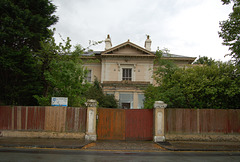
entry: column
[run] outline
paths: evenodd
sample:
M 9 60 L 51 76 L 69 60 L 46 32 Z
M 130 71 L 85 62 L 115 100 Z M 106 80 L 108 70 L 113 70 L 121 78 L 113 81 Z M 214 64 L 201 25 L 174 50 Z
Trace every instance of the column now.
M 138 94 L 139 93 L 135 92 L 133 94 L 133 109 L 137 109 L 138 107 Z
M 120 108 L 120 106 L 119 103 L 120 105 L 119 100 L 119 94 L 120 96 L 119 92 L 115 91 L 114 94 L 115 98 L 117 101 L 118 108 Z
M 97 102 L 98 101 L 90 99 L 92 100 L 89 100 L 85 103 L 87 107 L 87 115 L 86 132 L 85 139 L 88 140 L 95 141 L 97 140 L 96 127 L 96 122 L 97 106 Z
M 153 138 L 154 142 L 161 142 L 165 141 L 164 124 L 165 126 L 164 119 L 164 111 L 167 106 L 167 104 L 166 104 L 162 101 L 155 101 L 154 106 L 154 134 L 153 132 L 154 136 Z
M 101 65 L 101 82 L 102 84 L 104 80 L 105 82 L 105 74 L 106 76 L 105 72 L 105 67 L 106 69 L 105 64 L 106 61 L 104 60 L 102 60 Z

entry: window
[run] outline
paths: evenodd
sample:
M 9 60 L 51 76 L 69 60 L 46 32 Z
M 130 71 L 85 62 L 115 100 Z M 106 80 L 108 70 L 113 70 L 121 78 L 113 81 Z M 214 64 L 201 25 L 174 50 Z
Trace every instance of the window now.
M 131 109 L 133 105 L 133 94 L 131 93 L 120 93 L 119 96 L 119 104 L 120 108 L 129 109 Z
M 87 82 L 91 82 L 91 78 L 92 70 L 88 70 L 87 77 L 86 75 L 86 80 Z
M 132 78 L 132 69 L 130 68 L 123 68 L 122 71 L 122 80 L 130 80 L 131 82 Z
M 145 97 L 144 94 L 138 94 L 138 107 L 139 109 L 143 109 L 144 107 L 144 101 Z

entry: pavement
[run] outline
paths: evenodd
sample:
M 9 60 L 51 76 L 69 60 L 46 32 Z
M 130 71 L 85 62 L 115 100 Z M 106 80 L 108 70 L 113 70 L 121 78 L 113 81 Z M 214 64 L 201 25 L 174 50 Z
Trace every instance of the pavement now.
M 161 142 L 157 143 L 158 145 L 167 150 L 172 151 L 240 151 L 240 142 L 224 141 L 207 141 L 209 142 L 203 141 L 169 141 L 165 142 Z
M 164 151 L 165 149 L 160 146 L 152 141 L 114 141 L 116 140 L 110 141 L 100 140 L 83 147 L 87 150 L 91 150 L 98 151 L 96 150 L 107 151 L 126 151 L 147 152 Z
M 47 148 L 70 149 L 79 149 L 87 151 L 138 151 L 142 152 L 175 151 L 240 151 L 240 142 L 221 141 L 213 142 L 191 141 L 171 141 L 155 143 L 151 141 L 101 141 L 101 140 L 93 142 L 79 139 L 57 139 L 35 138 L 14 138 L 0 137 L 0 148 L 11 147 L 37 148 Z
M 66 139 L 48 138 L 22 138 L 4 137 L 0 137 L 0 147 L 17 147 L 36 148 L 50 148 L 75 149 L 80 149 L 92 142 L 79 139 Z

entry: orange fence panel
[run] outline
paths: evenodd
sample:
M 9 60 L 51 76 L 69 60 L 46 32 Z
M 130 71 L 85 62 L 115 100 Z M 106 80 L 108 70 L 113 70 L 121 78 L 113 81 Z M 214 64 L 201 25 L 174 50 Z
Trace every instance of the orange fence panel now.
M 122 109 L 113 109 L 103 108 L 99 108 L 98 111 L 98 116 L 97 131 L 98 139 L 111 140 L 125 140 L 125 111 Z

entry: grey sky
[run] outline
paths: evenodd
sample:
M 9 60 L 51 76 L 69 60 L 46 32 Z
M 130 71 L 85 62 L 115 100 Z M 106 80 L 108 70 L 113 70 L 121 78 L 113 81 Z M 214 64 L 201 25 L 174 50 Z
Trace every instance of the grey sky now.
M 59 22 L 54 26 L 57 30 L 55 36 L 57 41 L 61 41 L 58 35 L 59 32 L 63 38 L 70 37 L 73 45 L 80 44 L 84 47 L 87 47 L 89 40 L 99 41 L 100 40 L 104 40 L 108 34 L 110 34 L 113 46 L 115 46 L 128 40 L 143 47 L 147 34 L 151 36 L 152 44 L 152 50 L 155 51 L 158 46 L 161 50 L 165 47 L 169 49 L 170 53 L 194 57 L 203 56 L 207 56 L 217 60 L 222 59 L 224 62 L 230 58 L 224 58 L 225 54 L 229 53 L 228 48 L 222 45 L 222 40 L 218 37 L 219 25 L 219 21 L 226 20 L 231 10 L 231 6 L 222 5 L 221 0 L 53 0 L 53 2 L 58 8 L 56 14 L 59 18 Z M 95 50 L 104 50 L 104 44 L 91 47 Z

